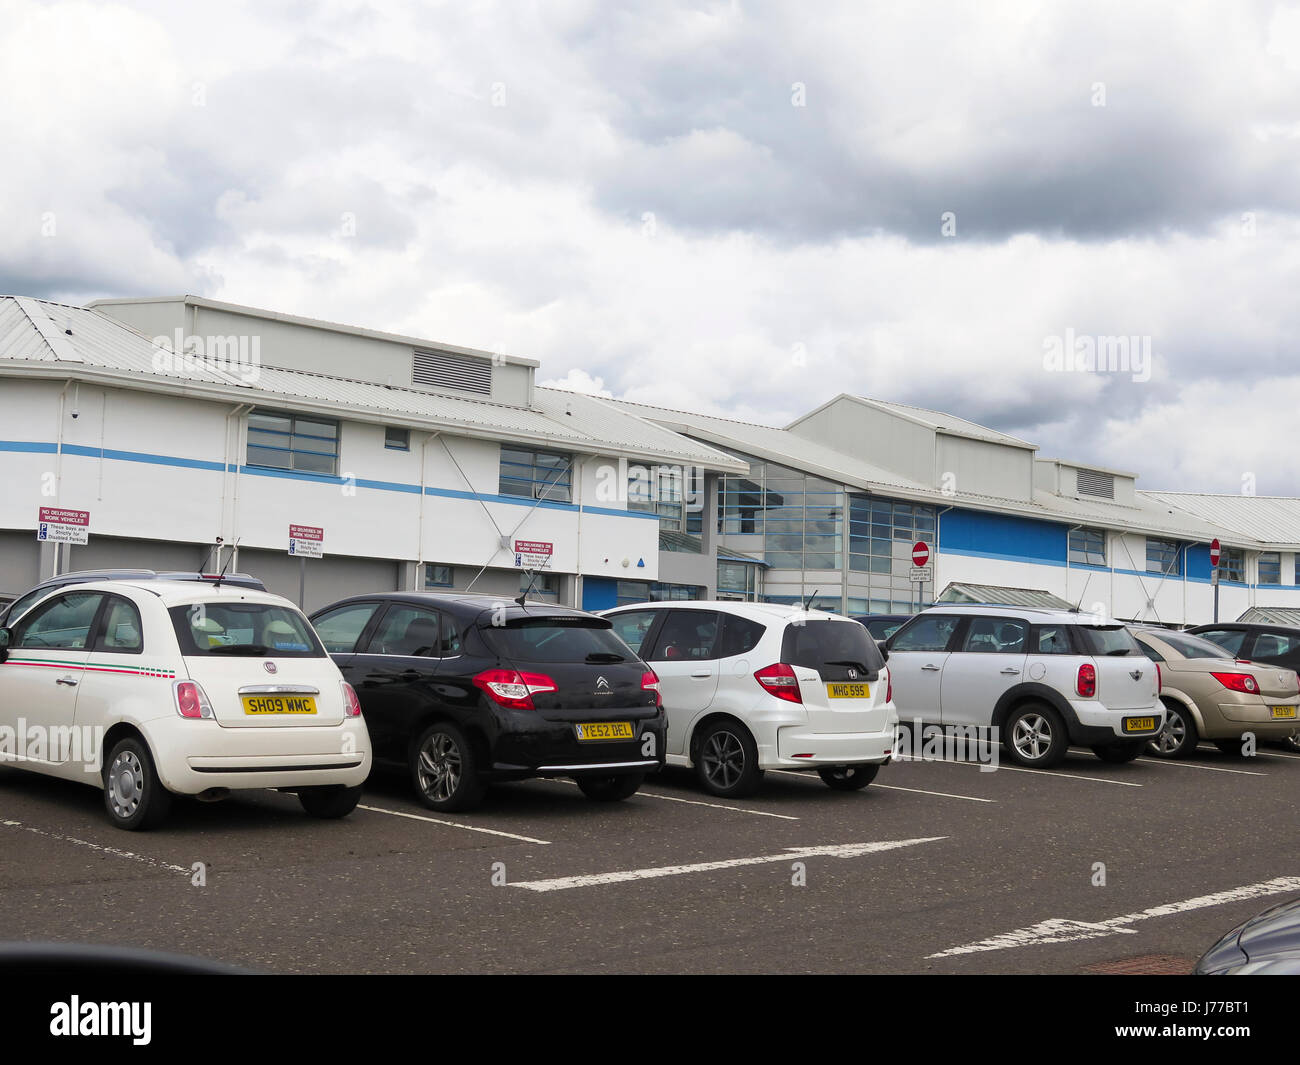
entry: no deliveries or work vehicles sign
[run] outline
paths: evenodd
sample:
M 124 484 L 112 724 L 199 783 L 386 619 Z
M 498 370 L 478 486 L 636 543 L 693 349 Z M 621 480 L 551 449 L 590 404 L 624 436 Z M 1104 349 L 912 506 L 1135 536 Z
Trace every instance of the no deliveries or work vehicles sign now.
M 37 541 L 87 545 L 89 536 L 90 512 L 50 507 L 39 507 L 38 514 Z

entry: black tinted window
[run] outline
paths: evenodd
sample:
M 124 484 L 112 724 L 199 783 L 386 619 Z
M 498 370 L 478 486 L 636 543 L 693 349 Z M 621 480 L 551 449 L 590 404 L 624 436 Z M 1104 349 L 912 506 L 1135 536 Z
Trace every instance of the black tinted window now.
M 1194 634 L 1217 644 L 1234 656 L 1240 654 L 1245 635 L 1245 631 L 1223 630 L 1212 630 Z
M 391 604 L 369 642 L 368 653 L 395 656 L 418 657 L 439 657 L 440 635 L 439 613 L 421 606 L 402 604 Z
M 1030 643 L 1030 651 L 1034 654 L 1074 654 L 1068 626 L 1064 625 L 1042 625 L 1035 627 L 1032 633 Z
M 717 649 L 719 641 L 720 617 L 716 612 L 692 610 L 670 610 L 658 637 L 652 660 L 670 661 L 675 660 L 706 660 L 718 658 Z
M 753 620 L 729 614 L 724 614 L 722 636 L 718 657 L 723 658 L 731 657 L 747 653 L 755 647 L 766 630 L 766 626 Z
M 343 606 L 316 616 L 313 625 L 329 653 L 350 653 L 354 651 L 362 633 L 374 614 L 378 604 L 371 602 Z
M 643 645 L 650 630 L 653 626 L 657 615 L 655 610 L 635 610 L 608 616 L 614 631 L 627 645 L 630 649 L 639 655 L 644 656 L 648 654 L 648 650 Z
M 509 620 L 504 626 L 483 626 L 479 630 L 494 652 L 503 658 L 516 663 L 553 663 L 610 662 L 628 659 L 628 646 L 614 634 L 607 620 L 598 618 L 542 616 Z
M 884 666 L 883 657 L 867 630 L 860 623 L 823 620 L 787 624 L 784 635 L 781 659 L 783 663 L 814 668 L 832 667 L 837 679 L 847 668 L 856 668 L 868 672 L 876 672 Z
M 982 653 L 1026 653 L 1028 626 L 1024 621 L 1008 618 L 974 617 L 970 623 L 963 648 L 965 652 Z
M 1077 626 L 1076 631 L 1081 638 L 1085 651 L 1094 656 L 1142 656 L 1142 650 L 1129 632 L 1124 626 Z

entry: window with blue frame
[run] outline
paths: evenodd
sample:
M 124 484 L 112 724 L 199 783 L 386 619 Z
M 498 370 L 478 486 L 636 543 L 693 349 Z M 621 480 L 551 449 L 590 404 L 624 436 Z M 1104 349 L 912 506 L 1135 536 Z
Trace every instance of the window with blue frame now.
M 626 581 L 622 580 L 616 582 L 617 605 L 633 604 L 650 601 L 692 601 L 702 599 L 704 592 L 703 587 L 692 585 L 679 585 L 659 582 Z
M 1258 564 L 1258 584 L 1263 585 L 1281 585 L 1281 552 L 1264 552 L 1259 555 Z
M 1086 528 L 1072 530 L 1069 535 L 1069 561 L 1076 564 L 1093 565 L 1102 567 L 1106 566 L 1106 535 L 1105 530 Z
M 338 448 L 340 427 L 337 421 L 257 409 L 248 414 L 247 465 L 330 475 L 336 475 L 338 470 Z
M 435 588 L 440 587 L 451 587 L 453 583 L 453 571 L 450 565 L 426 564 L 425 571 L 425 587 Z
M 1221 581 L 1244 583 L 1245 579 L 1245 549 L 1233 548 L 1222 548 L 1219 568 Z
M 571 455 L 530 449 L 516 448 L 504 445 L 501 449 L 500 470 L 500 494 L 525 498 L 561 502 L 571 502 Z
M 1171 576 L 1182 576 L 1182 545 L 1178 542 L 1147 538 L 1147 559 L 1146 566 L 1147 572 Z

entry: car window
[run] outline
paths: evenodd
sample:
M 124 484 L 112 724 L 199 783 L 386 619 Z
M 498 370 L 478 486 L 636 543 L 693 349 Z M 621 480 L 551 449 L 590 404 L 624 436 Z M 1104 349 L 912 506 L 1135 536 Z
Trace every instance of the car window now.
M 19 648 L 83 649 L 87 647 L 91 627 L 104 595 L 98 592 L 74 592 L 56 596 L 50 601 L 35 608 L 27 618 L 22 619 L 16 628 L 12 645 Z
M 443 657 L 453 657 L 459 655 L 462 650 L 462 629 L 451 616 L 439 611 L 439 654 Z
M 1203 659 L 1207 658 L 1230 659 L 1230 653 L 1220 645 L 1193 634 L 1170 633 L 1161 633 L 1160 638 L 1183 657 L 1193 659 Z
M 963 651 L 979 653 L 1026 653 L 1029 626 L 1025 622 L 1009 618 L 977 617 L 972 619 L 963 647 Z
M 766 630 L 766 626 L 756 621 L 733 614 L 723 614 L 723 624 L 722 635 L 718 651 L 718 658 L 726 658 L 745 654 L 753 650 L 757 645 Z
M 599 664 L 627 660 L 629 648 L 614 633 L 607 620 L 598 617 L 565 615 L 559 616 L 535 615 L 509 619 L 504 626 L 481 625 L 479 631 L 496 654 L 513 663 L 580 663 Z
M 946 650 L 948 642 L 955 630 L 959 621 L 958 617 L 950 615 L 925 615 L 917 618 L 896 633 L 890 646 L 890 651 L 941 651 Z
M 406 604 L 391 604 L 371 639 L 367 649 L 369 654 L 416 657 L 439 657 L 440 639 L 439 615 L 437 611 L 421 606 Z
M 331 610 L 317 616 L 312 623 L 327 650 L 332 653 L 350 653 L 354 651 L 361 636 L 380 604 L 373 602 L 350 604 Z
M 654 610 L 634 610 L 607 616 L 614 631 L 632 651 L 645 658 L 647 650 L 642 647 L 649 632 L 653 626 L 658 613 Z
M 1216 643 L 1234 656 L 1240 653 L 1246 632 L 1239 630 L 1208 630 L 1194 634 Z
M 1254 644 L 1250 652 L 1251 658 L 1257 660 L 1266 660 L 1285 658 L 1291 656 L 1300 646 L 1300 637 L 1281 633 L 1261 632 L 1256 634 Z
M 697 661 L 715 659 L 719 641 L 720 615 L 712 611 L 688 610 L 670 610 L 658 635 L 651 660 L 658 661 L 691 660 Z
M 1154 645 L 1150 642 L 1141 634 L 1134 633 L 1134 635 L 1145 656 L 1156 662 L 1166 662 L 1165 657 L 1158 651 Z
M 1073 650 L 1067 626 L 1063 625 L 1040 625 L 1033 629 L 1030 645 L 1031 654 L 1073 654 Z
M 231 601 L 189 603 L 170 608 L 169 612 L 182 654 L 187 657 L 206 656 L 263 657 L 326 657 L 325 650 L 305 616 L 291 608 L 270 603 Z
M 867 673 L 878 672 L 884 665 L 884 660 L 875 642 L 861 625 L 829 620 L 811 620 L 786 624 L 780 662 L 818 669 L 824 679 L 842 679 L 848 669 L 860 669 Z
M 901 628 L 904 621 L 876 619 L 865 623 L 870 634 L 877 640 L 886 640 Z
M 95 651 L 123 654 L 139 654 L 143 652 L 142 626 L 139 612 L 134 603 L 118 596 L 109 596 L 100 632 L 96 640 Z
M 19 597 L 10 604 L 5 612 L 6 624 L 17 621 L 26 610 L 37 601 L 52 591 L 51 587 L 39 587 Z
M 1141 649 L 1132 635 L 1125 626 L 1090 626 L 1080 625 L 1075 628 L 1081 638 L 1086 651 L 1093 656 L 1138 656 L 1142 654 Z

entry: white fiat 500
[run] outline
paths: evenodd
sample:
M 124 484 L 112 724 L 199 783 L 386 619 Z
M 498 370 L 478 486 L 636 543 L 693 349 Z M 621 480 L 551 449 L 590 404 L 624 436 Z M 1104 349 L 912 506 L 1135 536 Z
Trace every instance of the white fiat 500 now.
M 855 620 L 819 611 L 767 603 L 682 601 L 649 603 L 605 611 L 619 637 L 656 671 L 668 722 L 666 764 L 693 767 L 703 788 L 716 796 L 738 797 L 754 793 L 767 769 L 816 771 L 829 788 L 854 791 L 868 785 L 891 756 L 898 719 L 887 665 L 865 627 Z
M 355 692 L 345 682 L 305 616 L 286 599 L 248 588 L 155 580 L 99 582 L 73 585 L 40 601 L 0 632 L 0 763 L 101 787 L 110 819 L 122 829 L 144 829 L 164 819 L 173 793 L 220 800 L 236 789 L 271 788 L 295 792 L 309 815 L 338 818 L 353 811 L 371 766 L 371 745 Z

